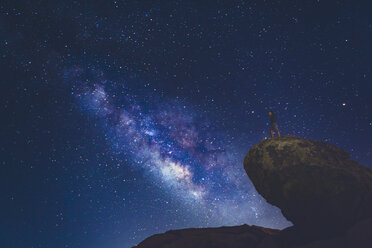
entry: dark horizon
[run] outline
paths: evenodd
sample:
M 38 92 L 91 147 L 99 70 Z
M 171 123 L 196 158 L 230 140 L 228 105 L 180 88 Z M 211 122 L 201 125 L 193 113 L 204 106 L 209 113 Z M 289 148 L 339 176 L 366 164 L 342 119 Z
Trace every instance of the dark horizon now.
M 270 136 L 269 108 L 276 113 L 280 133 L 331 143 L 346 150 L 354 161 L 372 169 L 372 21 L 370 15 L 372 5 L 364 1 L 309 1 L 298 3 L 287 1 L 252 2 L 240 1 L 165 1 L 161 3 L 137 1 L 5 1 L 0 4 L 1 111 L 2 115 L 1 140 L 0 247 L 56 247 L 107 248 L 132 247 L 151 235 L 173 229 L 248 224 L 282 229 L 290 225 L 278 208 L 271 206 L 257 192 L 244 171 L 243 158 L 253 145 Z

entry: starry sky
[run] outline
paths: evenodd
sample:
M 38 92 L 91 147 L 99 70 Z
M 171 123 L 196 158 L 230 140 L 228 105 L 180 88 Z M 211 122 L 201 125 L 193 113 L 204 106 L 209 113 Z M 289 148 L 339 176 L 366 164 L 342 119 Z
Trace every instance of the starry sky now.
M 0 198 L 0 247 L 129 248 L 151 235 L 172 229 L 247 224 L 281 229 L 291 225 L 276 207 L 269 205 L 255 190 L 243 168 L 243 160 L 250 147 L 269 136 L 269 109 L 276 111 L 280 133 L 329 142 L 343 148 L 350 153 L 351 158 L 368 167 L 372 166 L 372 4 L 366 1 L 141 1 L 18 1 L 0 2 L 0 77 L 1 81 Z

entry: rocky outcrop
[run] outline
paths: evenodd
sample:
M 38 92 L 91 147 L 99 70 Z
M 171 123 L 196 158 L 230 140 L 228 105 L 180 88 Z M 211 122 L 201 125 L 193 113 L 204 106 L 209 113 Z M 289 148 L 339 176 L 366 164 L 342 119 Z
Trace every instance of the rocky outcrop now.
M 152 236 L 140 243 L 136 248 L 208 248 L 242 248 L 368 248 L 372 247 L 372 171 L 351 160 L 345 151 L 332 145 L 326 143 L 302 139 L 290 136 L 264 140 L 253 147 L 246 156 L 244 160 L 244 168 L 259 193 L 271 204 L 279 207 L 286 218 L 291 221 L 294 225 L 281 231 L 254 226 L 242 225 L 244 226 L 177 230 Z
M 231 227 L 188 229 L 169 231 L 163 234 L 154 235 L 146 239 L 137 246 L 139 248 L 219 248 L 263 248 L 267 247 L 278 248 L 274 239 L 279 230 L 265 228 L 254 226 L 243 225 L 241 226 Z
M 320 237 L 334 235 L 344 232 L 357 222 L 363 219 L 372 217 L 372 171 L 349 159 L 348 153 L 341 149 L 326 143 L 307 140 L 291 136 L 276 138 L 264 140 L 253 147 L 246 156 L 244 162 L 244 168 L 259 193 L 271 204 L 280 208 L 284 216 L 293 223 L 297 231 L 304 235 L 308 235 L 311 239 L 314 235 Z

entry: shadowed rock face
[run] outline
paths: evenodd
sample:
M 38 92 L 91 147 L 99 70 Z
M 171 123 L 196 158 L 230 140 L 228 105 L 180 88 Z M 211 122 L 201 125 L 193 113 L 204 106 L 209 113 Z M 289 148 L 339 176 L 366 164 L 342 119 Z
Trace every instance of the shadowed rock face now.
M 293 236 L 285 236 L 283 241 L 282 231 L 253 226 L 246 225 L 231 227 L 209 228 L 201 228 L 177 230 L 151 236 L 143 241 L 137 246 L 132 248 L 372 248 L 372 219 L 368 219 L 359 222 L 342 235 L 337 237 L 319 240 L 311 240 L 306 244 L 294 245 L 292 241 Z
M 346 230 L 358 221 L 372 216 L 372 171 L 349 159 L 348 153 L 341 149 L 329 144 L 302 139 L 290 136 L 264 140 L 253 147 L 246 156 L 244 160 L 244 168 L 259 193 L 271 204 L 280 208 L 284 216 L 293 223 L 296 229 L 308 234 L 324 235 L 336 234 Z
M 229 227 L 211 228 L 187 229 L 165 232 L 167 233 L 152 236 L 142 242 L 136 247 L 145 248 L 221 248 L 229 248 L 227 247 L 236 248 L 262 248 L 267 247 L 274 248 L 278 248 L 273 238 L 280 230 L 269 229 L 255 226 L 242 225 L 242 226 Z
M 372 219 L 366 219 L 368 220 L 363 220 L 359 222 L 347 231 L 344 235 L 330 239 L 320 240 L 311 242 L 307 244 L 295 248 L 372 248 Z

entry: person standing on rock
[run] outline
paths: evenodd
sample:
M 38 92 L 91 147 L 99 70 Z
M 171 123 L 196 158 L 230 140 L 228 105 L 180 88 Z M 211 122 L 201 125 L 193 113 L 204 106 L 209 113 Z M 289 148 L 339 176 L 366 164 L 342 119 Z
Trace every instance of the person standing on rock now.
M 277 123 L 277 119 L 275 113 L 271 110 L 269 110 L 268 113 L 270 117 L 270 132 L 272 139 L 274 136 L 274 130 L 279 138 L 280 137 L 280 133 L 278 129 Z

